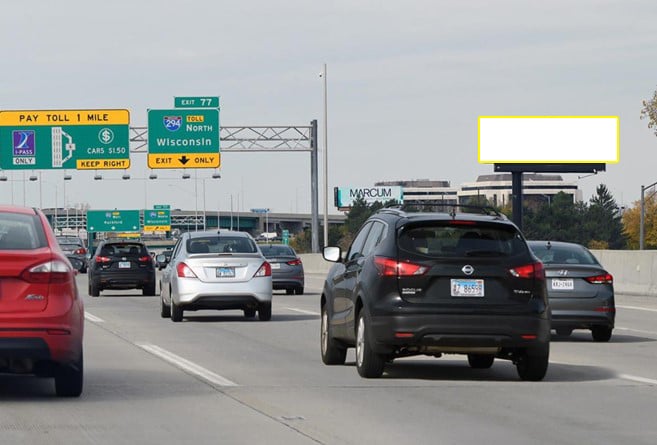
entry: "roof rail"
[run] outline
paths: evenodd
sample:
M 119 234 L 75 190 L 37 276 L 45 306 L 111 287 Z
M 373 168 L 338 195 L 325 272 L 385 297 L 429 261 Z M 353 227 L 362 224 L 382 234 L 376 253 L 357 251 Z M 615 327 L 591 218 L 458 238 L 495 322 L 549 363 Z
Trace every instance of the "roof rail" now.
M 414 211 L 418 212 L 438 212 L 449 213 L 454 218 L 457 213 L 457 209 L 472 210 L 464 213 L 477 213 L 489 216 L 495 216 L 504 219 L 508 219 L 505 215 L 494 208 L 490 206 L 483 206 L 464 204 L 442 203 L 413 203 L 393 206 L 392 208 L 384 208 L 384 210 L 395 210 L 398 212 L 410 212 Z

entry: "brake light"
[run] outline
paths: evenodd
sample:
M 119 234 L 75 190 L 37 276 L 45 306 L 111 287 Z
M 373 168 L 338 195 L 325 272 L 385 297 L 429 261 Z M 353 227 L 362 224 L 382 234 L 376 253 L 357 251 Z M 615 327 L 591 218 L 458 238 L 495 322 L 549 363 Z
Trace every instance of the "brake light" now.
M 176 268 L 177 274 L 178 277 L 191 278 L 198 278 L 191 268 L 183 262 L 177 264 Z
M 152 257 L 148 256 L 141 256 L 143 257 L 139 257 L 138 261 L 141 262 L 148 262 L 152 260 Z
M 293 260 L 287 262 L 288 265 L 294 266 L 301 265 L 302 263 L 301 259 L 299 258 L 297 258 Z
M 76 252 L 73 253 L 80 255 L 85 255 L 87 252 L 88 251 L 84 248 L 80 248 L 74 251 Z
M 451 225 L 475 225 L 476 223 L 475 221 L 461 220 L 452 220 L 448 223 Z
M 545 279 L 545 274 L 543 264 L 544 263 L 538 262 L 534 263 L 528 264 L 527 265 L 519 266 L 509 270 L 512 276 L 519 278 L 530 279 L 532 278 L 541 280 Z
M 254 277 L 266 277 L 271 276 L 271 267 L 270 263 L 266 262 L 265 261 L 254 275 Z
M 64 283 L 69 281 L 71 276 L 71 270 L 65 262 L 57 260 L 53 260 L 25 269 L 21 274 L 21 278 L 25 281 L 31 283 L 47 284 L 58 283 Z
M 111 259 L 107 257 L 101 256 L 96 256 L 95 258 L 95 262 L 98 263 L 107 263 L 111 261 Z
M 381 276 L 395 276 L 399 277 L 406 276 L 419 276 L 424 274 L 429 269 L 425 266 L 408 262 L 399 262 L 390 258 L 376 256 L 374 259 L 374 263 Z
M 604 274 L 588 277 L 585 278 L 586 281 L 592 284 L 613 284 L 613 279 L 612 275 L 607 273 L 608 274 Z

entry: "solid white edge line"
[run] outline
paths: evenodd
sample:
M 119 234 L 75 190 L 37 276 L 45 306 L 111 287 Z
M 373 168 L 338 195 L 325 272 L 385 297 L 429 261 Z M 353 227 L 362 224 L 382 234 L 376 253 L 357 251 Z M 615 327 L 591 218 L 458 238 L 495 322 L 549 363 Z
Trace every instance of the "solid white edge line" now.
M 317 316 L 321 315 L 320 313 L 309 311 L 304 310 L 300 309 L 287 307 L 286 309 L 289 310 L 300 313 L 304 314 Z
M 84 315 L 86 319 L 92 322 L 99 323 L 105 322 L 104 321 L 104 320 L 90 313 L 85 311 Z
M 194 363 L 156 345 L 147 343 L 136 343 L 136 345 L 147 352 L 158 357 L 180 369 L 186 372 L 201 378 L 206 381 L 218 386 L 231 387 L 238 386 L 236 383 Z
M 657 309 L 647 308 L 638 307 L 634 306 L 618 305 L 616 305 L 616 309 L 617 308 L 627 309 L 644 311 L 653 312 L 657 312 Z
M 653 379 L 644 378 L 642 377 L 624 374 L 621 374 L 617 376 L 622 379 L 651 385 L 657 385 L 657 380 Z
M 639 333 L 651 335 L 657 335 L 657 332 L 653 331 L 640 330 L 636 329 L 623 327 L 618 327 L 618 326 L 614 328 L 617 330 L 618 330 L 634 332 Z

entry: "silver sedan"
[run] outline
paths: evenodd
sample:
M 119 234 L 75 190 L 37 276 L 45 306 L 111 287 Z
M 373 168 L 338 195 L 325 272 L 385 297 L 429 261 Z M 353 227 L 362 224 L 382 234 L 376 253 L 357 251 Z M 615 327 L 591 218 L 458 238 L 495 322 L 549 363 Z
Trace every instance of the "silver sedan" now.
M 188 232 L 183 234 L 174 247 L 169 263 L 162 273 L 160 282 L 161 316 L 176 322 L 182 321 L 184 311 L 192 311 L 208 309 L 223 310 L 234 309 L 243 310 L 245 317 L 250 318 L 254 317 L 257 311 L 260 320 L 266 321 L 271 319 L 272 285 L 271 267 L 250 235 L 245 233 L 222 230 L 220 231 Z

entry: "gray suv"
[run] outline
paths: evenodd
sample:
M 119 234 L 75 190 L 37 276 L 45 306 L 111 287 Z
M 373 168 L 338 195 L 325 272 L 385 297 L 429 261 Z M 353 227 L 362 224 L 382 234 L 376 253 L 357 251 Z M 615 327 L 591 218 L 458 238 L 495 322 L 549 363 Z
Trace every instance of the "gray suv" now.
M 381 376 L 387 364 L 396 358 L 423 354 L 438 357 L 444 354 L 465 354 L 472 368 L 489 368 L 496 358 L 514 361 L 521 380 L 542 380 L 548 368 L 550 329 L 550 317 L 543 264 L 533 255 L 517 226 L 498 213 L 480 214 L 449 212 L 409 212 L 399 209 L 384 209 L 369 218 L 362 226 L 345 255 L 339 247 L 325 247 L 323 253 L 325 259 L 336 263 L 328 273 L 321 298 L 321 354 L 323 362 L 329 365 L 344 364 L 348 347 L 356 348 L 356 367 L 361 376 L 369 378 Z

